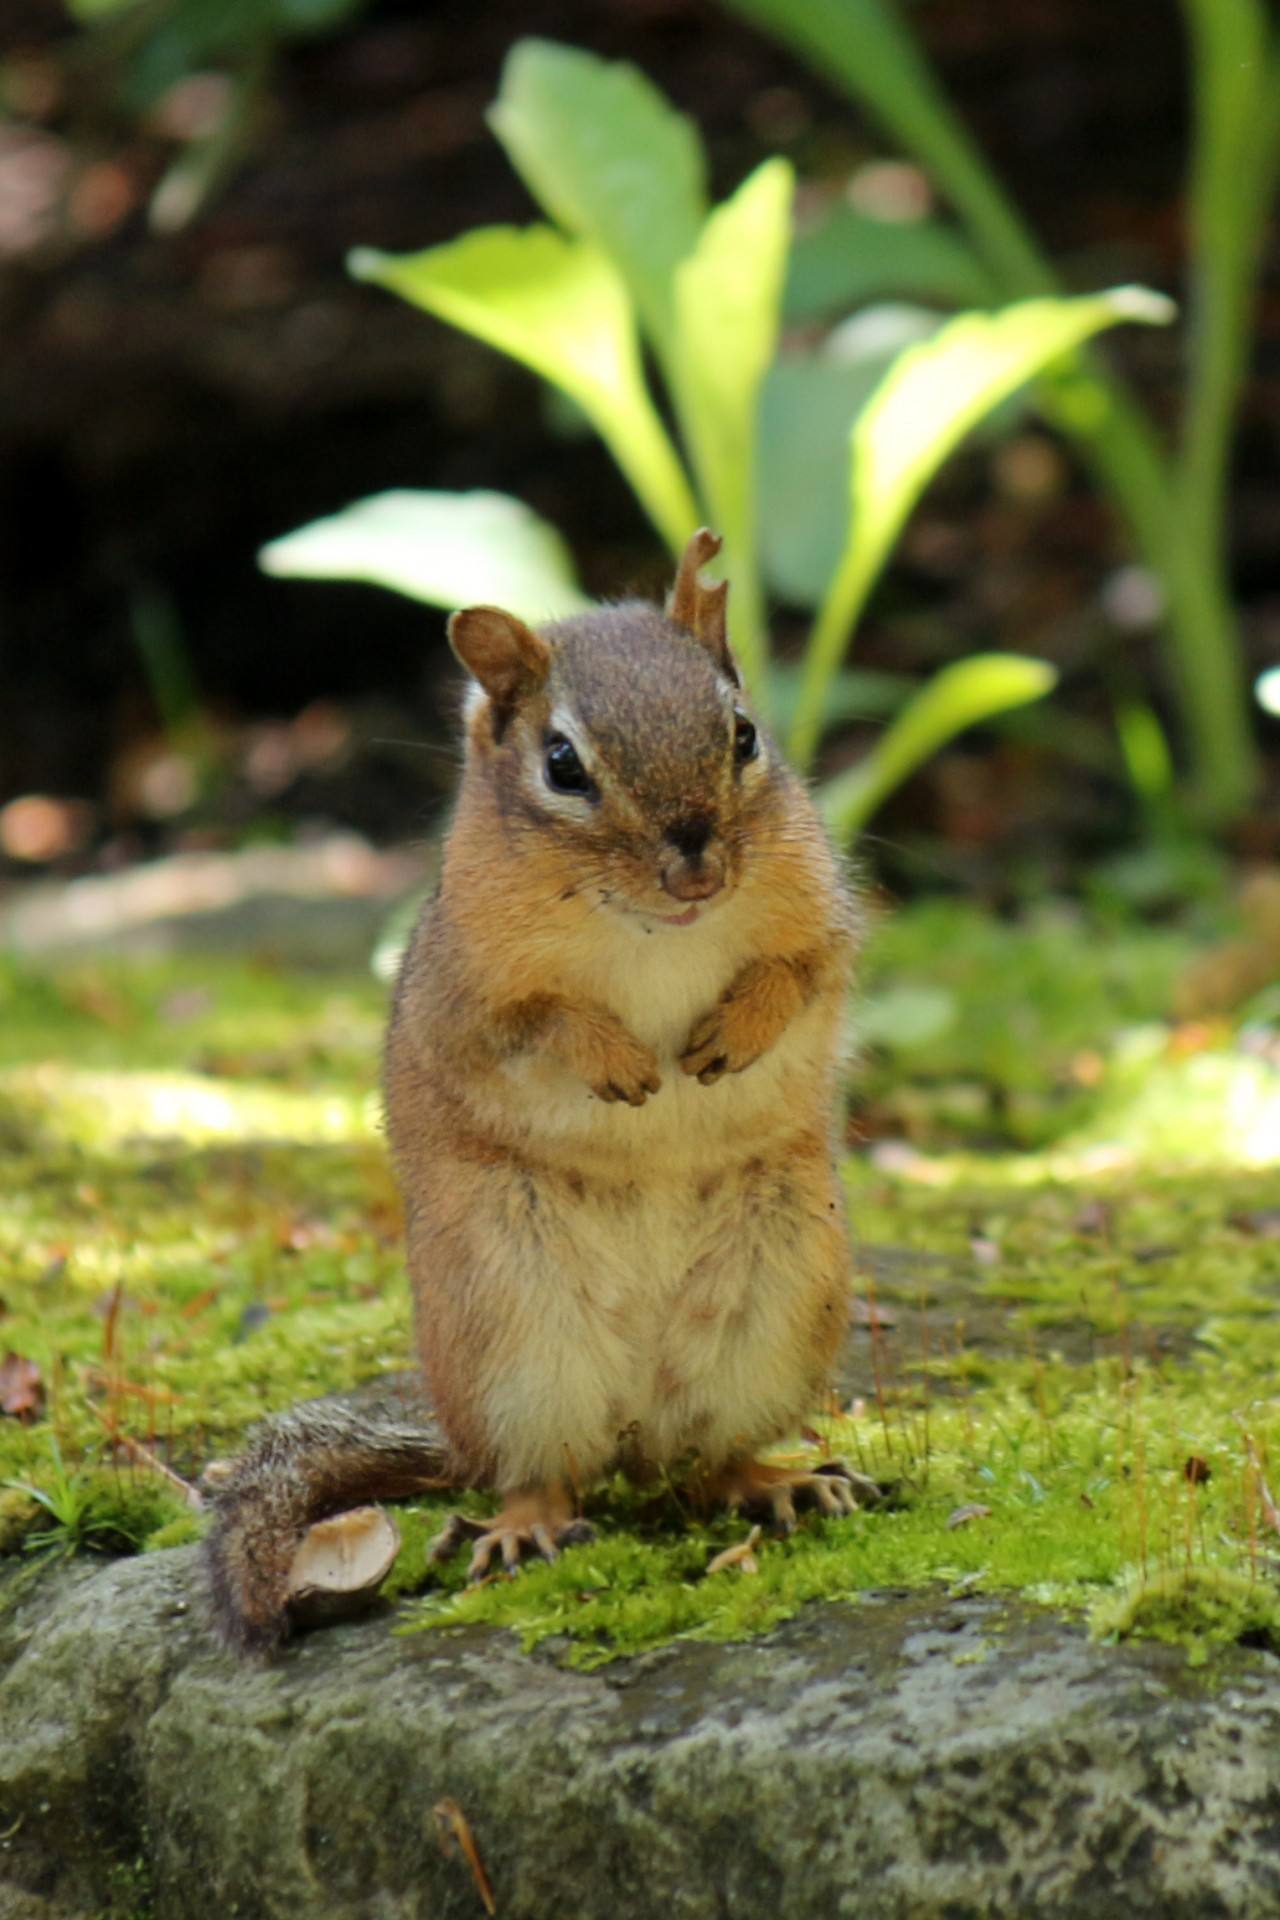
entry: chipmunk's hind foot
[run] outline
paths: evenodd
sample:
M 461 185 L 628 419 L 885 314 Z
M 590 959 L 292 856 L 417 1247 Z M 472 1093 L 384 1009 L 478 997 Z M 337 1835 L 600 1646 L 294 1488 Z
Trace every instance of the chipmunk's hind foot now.
M 809 1509 L 834 1518 L 847 1517 L 863 1506 L 875 1505 L 884 1495 L 877 1482 L 850 1469 L 844 1461 L 838 1459 L 825 1462 L 812 1471 L 782 1469 L 755 1463 L 730 1471 L 721 1487 L 722 1495 L 730 1509 L 769 1526 L 777 1536 L 793 1532 L 799 1513 Z
M 465 1543 L 472 1543 L 467 1582 L 477 1584 L 489 1577 L 495 1556 L 500 1556 L 501 1570 L 512 1578 L 526 1560 L 537 1558 L 554 1563 L 562 1547 L 589 1542 L 596 1537 L 591 1523 L 570 1517 L 546 1503 L 532 1509 L 529 1502 L 508 1503 L 499 1515 L 481 1519 L 454 1513 L 429 1548 L 428 1564 L 437 1564 L 453 1556 Z

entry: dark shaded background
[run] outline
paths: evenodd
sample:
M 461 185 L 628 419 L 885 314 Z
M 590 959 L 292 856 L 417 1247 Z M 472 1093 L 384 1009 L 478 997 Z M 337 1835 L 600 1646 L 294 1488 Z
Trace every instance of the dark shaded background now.
M 91 803 L 95 828 L 71 863 L 123 858 L 183 832 L 208 840 L 243 828 L 256 804 L 285 818 L 349 821 L 379 840 L 415 831 L 432 796 L 449 784 L 449 755 L 416 752 L 449 724 L 442 617 L 376 589 L 270 581 L 254 565 L 262 541 L 366 494 L 397 485 L 511 490 L 567 531 L 589 589 L 610 593 L 660 586 L 665 562 L 650 531 L 599 445 L 551 431 L 533 378 L 383 293 L 348 281 L 342 258 L 355 243 L 398 250 L 534 211 L 483 120 L 508 47 L 526 31 L 636 61 L 699 122 L 722 194 L 768 151 L 787 152 L 805 181 L 836 181 L 884 149 L 873 128 L 772 44 L 702 0 L 379 3 L 338 36 L 286 50 L 277 58 L 268 113 L 241 170 L 184 232 L 151 234 L 144 202 L 172 150 L 161 135 L 113 111 L 86 76 L 65 82 L 40 112 L 28 111 L 24 145 L 0 127 L 0 802 L 33 789 Z M 954 463 L 917 518 L 859 642 L 863 660 L 911 670 L 978 646 L 1012 646 L 1056 659 L 1065 687 L 1039 724 L 1041 743 L 973 742 L 945 757 L 896 804 L 888 823 L 1002 858 L 1016 839 L 1069 863 L 1133 831 L 1124 786 L 1102 764 L 1080 778 L 1080 762 L 1044 751 L 1044 728 L 1106 727 L 1122 537 L 1069 456 L 1037 428 L 1049 482 L 1028 487 L 1025 456 L 973 451 Z M 1181 20 L 1174 0 L 932 0 L 915 11 L 946 82 L 1007 183 L 1069 275 L 1084 286 L 1135 278 L 1175 292 L 1180 284 L 1186 130 Z M 354 747 L 323 778 L 298 768 L 179 829 L 146 820 L 128 771 L 157 732 L 134 620 L 140 598 L 171 616 L 204 707 L 222 726 L 249 726 L 336 701 Z M 1268 263 L 1260 348 L 1240 430 L 1235 572 L 1256 667 L 1280 658 L 1280 301 L 1275 250 Z M 72 31 L 56 0 L 0 0 L 4 55 L 38 108 L 40 77 Z M 1113 346 L 1159 411 L 1177 398 L 1179 339 L 1133 330 Z

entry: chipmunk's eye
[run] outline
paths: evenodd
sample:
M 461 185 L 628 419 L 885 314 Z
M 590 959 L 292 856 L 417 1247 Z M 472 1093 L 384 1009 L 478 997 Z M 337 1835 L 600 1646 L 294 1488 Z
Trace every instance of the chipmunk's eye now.
M 734 741 L 734 758 L 736 764 L 742 765 L 754 759 L 758 752 L 758 736 L 755 724 L 745 715 L 739 712 L 735 714 Z
M 562 734 L 552 734 L 548 740 L 545 758 L 545 776 L 548 784 L 554 791 L 591 796 L 595 790 L 574 747 Z

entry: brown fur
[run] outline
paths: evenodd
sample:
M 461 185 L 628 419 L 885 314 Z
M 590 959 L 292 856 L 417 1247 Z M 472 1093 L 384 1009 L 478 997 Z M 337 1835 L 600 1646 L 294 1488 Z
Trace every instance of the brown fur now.
M 723 633 L 723 595 L 697 583 L 697 569 L 719 543 L 695 535 L 665 615 L 644 603 L 601 609 L 533 632 L 492 608 L 455 615 L 451 635 L 485 693 L 469 701 L 465 768 L 438 894 L 414 930 L 397 986 L 384 1063 L 389 1139 L 406 1202 L 408 1256 L 422 1369 L 458 1481 L 497 1487 L 506 1505 L 490 1536 L 508 1559 L 532 1538 L 545 1549 L 569 1524 L 568 1485 L 620 1463 L 643 1475 L 698 1449 L 707 1471 L 739 1490 L 749 1483 L 751 1455 L 792 1429 L 824 1388 L 847 1322 L 850 1254 L 831 1136 L 839 1023 L 855 933 L 851 903 L 806 791 L 762 733 L 758 757 L 736 757 L 734 723 L 745 707 Z M 591 791 L 557 792 L 544 758 L 556 735 L 575 746 Z

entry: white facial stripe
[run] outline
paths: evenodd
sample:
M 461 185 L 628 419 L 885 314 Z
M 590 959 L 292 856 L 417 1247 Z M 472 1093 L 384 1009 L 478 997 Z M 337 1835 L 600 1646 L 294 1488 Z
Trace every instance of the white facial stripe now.
M 594 778 L 594 759 L 582 744 L 576 718 L 565 708 L 557 707 L 550 713 L 545 729 L 532 736 L 523 762 L 522 777 L 527 795 L 543 810 L 579 822 L 594 811 L 595 803 L 591 795 L 558 791 L 547 781 L 545 769 L 548 736 L 560 735 L 572 745 L 589 777 Z

